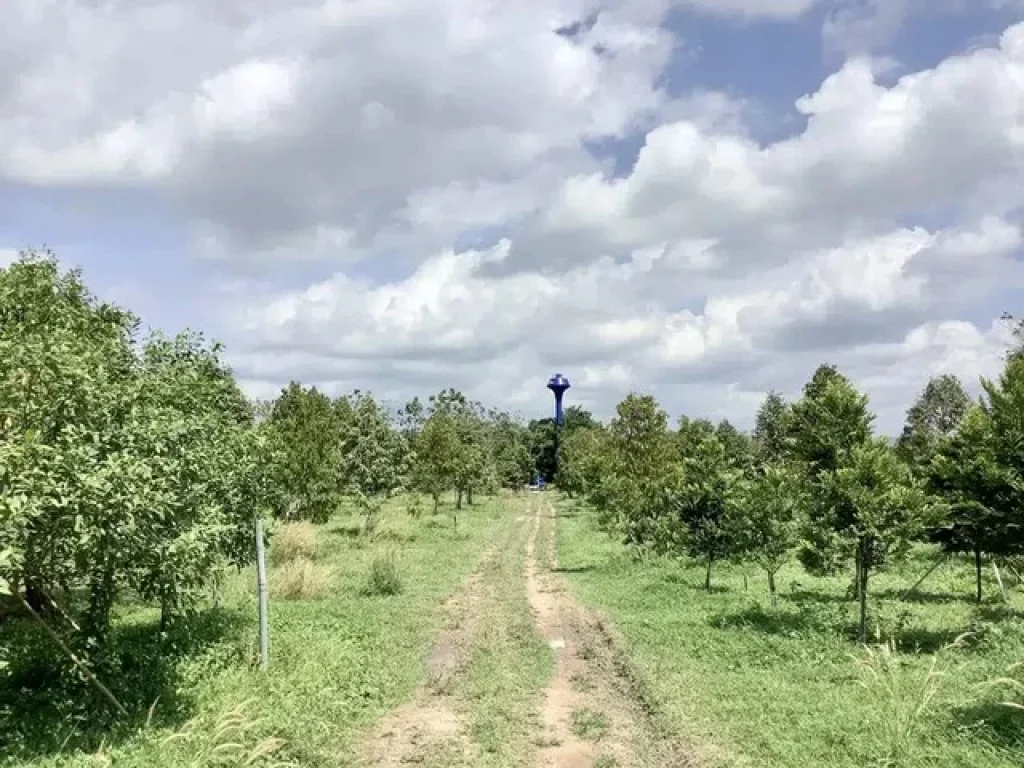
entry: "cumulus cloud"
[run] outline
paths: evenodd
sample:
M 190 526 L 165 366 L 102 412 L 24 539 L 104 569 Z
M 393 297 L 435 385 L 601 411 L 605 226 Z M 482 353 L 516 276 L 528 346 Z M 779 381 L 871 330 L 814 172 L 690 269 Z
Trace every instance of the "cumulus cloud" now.
M 546 3 L 378 0 L 78 2 L 13 0 L 0 9 L 8 44 L 0 48 L 0 179 L 11 185 L 86 194 L 103 187 L 146 189 L 178 213 L 194 255 L 233 270 L 230 287 L 204 315 L 230 341 L 235 368 L 251 392 L 265 395 L 296 376 L 334 390 L 370 388 L 393 401 L 453 384 L 492 403 L 534 412 L 546 403 L 542 380 L 559 368 L 574 379 L 571 397 L 606 415 L 630 389 L 653 390 L 673 412 L 732 418 L 744 425 L 769 387 L 794 394 L 821 361 L 835 362 L 871 393 L 883 428 L 894 433 L 911 398 L 930 374 L 953 371 L 969 380 L 997 371 L 1005 338 L 986 299 L 1024 281 L 1021 254 L 1024 203 L 1024 24 L 1008 28 L 997 41 L 895 80 L 863 46 L 795 105 L 804 122 L 793 136 L 765 144 L 747 127 L 745 99 L 699 88 L 669 94 L 664 73 L 680 41 L 665 20 L 683 11 L 778 21 L 801 17 L 815 0 L 641 0 L 558 0 Z M 878 3 L 842 4 L 829 23 L 845 41 L 880 21 Z M 600 143 L 636 143 L 640 152 L 624 174 L 593 148 Z

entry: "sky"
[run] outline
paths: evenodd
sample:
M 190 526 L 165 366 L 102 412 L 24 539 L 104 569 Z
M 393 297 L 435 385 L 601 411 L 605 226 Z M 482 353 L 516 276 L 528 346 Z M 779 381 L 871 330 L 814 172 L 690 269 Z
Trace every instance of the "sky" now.
M 546 378 L 559 371 L 573 382 L 566 399 L 606 418 L 630 390 L 654 394 L 670 415 L 730 419 L 746 428 L 769 389 L 794 398 L 820 362 L 833 363 L 869 396 L 880 433 L 898 434 L 907 408 L 931 375 L 955 373 L 976 393 L 980 376 L 998 376 L 1009 335 L 999 315 L 1024 309 L 1024 1 L 1015 0 L 524 0 L 5 0 L 0 6 L 0 262 L 24 248 L 50 247 L 66 265 L 80 267 L 94 292 L 135 311 L 147 326 L 173 333 L 190 326 L 226 343 L 228 360 L 249 394 L 267 398 L 293 378 L 337 394 L 360 387 L 394 403 L 452 386 L 486 403 L 536 418 L 551 412 Z

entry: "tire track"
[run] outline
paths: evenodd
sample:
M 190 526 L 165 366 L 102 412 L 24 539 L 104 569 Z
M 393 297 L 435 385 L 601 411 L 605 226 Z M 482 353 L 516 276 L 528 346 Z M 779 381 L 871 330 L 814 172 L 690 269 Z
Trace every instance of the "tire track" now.
M 444 607 L 445 621 L 434 642 L 427 659 L 427 681 L 418 688 L 411 701 L 395 709 L 380 722 L 358 750 L 355 765 L 365 768 L 396 768 L 409 765 L 456 767 L 474 765 L 476 750 L 469 737 L 466 723 L 451 700 L 450 694 L 466 670 L 481 619 L 486 616 L 484 575 L 495 559 L 508 545 L 516 529 L 510 526 L 509 540 L 486 549 L 477 564 L 460 586 L 446 601 Z
M 538 740 L 538 751 L 534 764 L 538 768 L 590 768 L 598 760 L 622 768 L 632 768 L 639 765 L 635 751 L 637 720 L 631 708 L 614 689 L 609 667 L 602 662 L 599 645 L 591 635 L 582 607 L 572 598 L 558 574 L 542 568 L 537 556 L 538 538 L 545 538 L 547 560 L 554 566 L 556 559 L 552 505 L 546 500 L 536 499 L 533 526 L 527 546 L 526 580 L 528 593 L 538 631 L 549 645 L 555 657 L 555 672 L 544 694 L 542 706 L 542 720 L 544 732 Z
M 555 524 L 555 509 L 548 499 L 536 499 L 533 524 L 527 547 L 526 582 L 537 628 L 555 654 L 555 672 L 544 695 L 542 711 L 544 730 L 534 764 L 535 768 L 589 768 L 593 766 L 686 768 L 697 765 L 691 755 L 654 737 L 642 702 L 636 697 L 633 683 L 624 673 L 621 652 L 609 642 L 608 630 L 573 597 L 559 573 Z M 542 546 L 550 571 L 538 561 L 537 551 Z

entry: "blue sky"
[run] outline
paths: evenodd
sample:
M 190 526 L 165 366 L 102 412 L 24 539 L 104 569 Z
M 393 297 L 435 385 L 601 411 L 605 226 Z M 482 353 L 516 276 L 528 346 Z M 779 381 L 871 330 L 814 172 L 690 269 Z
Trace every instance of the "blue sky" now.
M 1018 127 L 1024 116 L 1024 7 L 1016 2 L 780 0 L 758 2 L 559 0 L 548 8 L 476 13 L 472 3 L 350 5 L 304 0 L 289 11 L 270 3 L 244 23 L 232 0 L 161 0 L 145 7 L 118 3 L 105 15 L 83 0 L 67 9 L 20 0 L 0 9 L 10 66 L 0 66 L 0 251 L 48 244 L 68 263 L 83 267 L 93 289 L 137 311 L 146 324 L 172 330 L 191 325 L 226 340 L 237 372 L 253 395 L 267 396 L 293 377 L 339 391 L 359 386 L 395 400 L 454 384 L 491 403 L 534 414 L 547 407 L 543 383 L 555 368 L 575 379 L 574 396 L 604 416 L 630 388 L 653 390 L 671 412 L 748 422 L 767 388 L 794 395 L 819 361 L 833 360 L 871 394 L 881 428 L 892 433 L 927 376 L 955 369 L 970 384 L 997 370 L 1005 337 L 993 322 L 1003 310 L 1020 310 L 1024 148 Z

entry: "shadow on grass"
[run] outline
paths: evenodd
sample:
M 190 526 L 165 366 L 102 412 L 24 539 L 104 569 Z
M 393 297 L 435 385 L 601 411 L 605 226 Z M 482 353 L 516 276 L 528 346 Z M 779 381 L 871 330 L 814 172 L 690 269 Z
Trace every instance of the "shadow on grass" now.
M 162 637 L 156 621 L 124 625 L 114 628 L 109 658 L 95 671 L 130 714 L 127 719 L 118 717 L 109 704 L 84 682 L 80 674 L 60 653 L 40 627 L 25 618 L 0 625 L 0 639 L 7 650 L 8 669 L 0 679 L 0 754 L 25 760 L 71 750 L 95 751 L 103 742 L 110 746 L 130 737 L 147 719 L 159 726 L 176 726 L 190 718 L 195 704 L 180 685 L 180 666 L 185 659 L 203 656 L 202 662 L 212 668 L 245 663 L 248 654 L 241 641 L 243 618 L 238 614 L 213 608 L 188 619 L 182 619 Z
M 852 598 L 839 594 L 823 591 L 797 588 L 785 593 L 780 593 L 780 597 L 791 603 L 799 605 L 814 604 L 822 604 L 845 605 L 854 603 Z
M 1009 619 L 1020 620 L 1024 620 L 1024 612 L 1006 604 L 1000 603 L 978 604 L 976 602 L 975 615 L 978 620 L 996 623 Z
M 1004 750 L 1015 751 L 1024 749 L 1024 718 L 1020 711 L 995 700 L 990 700 L 966 707 L 953 710 L 954 721 L 975 739 Z
M 753 631 L 775 635 L 788 635 L 805 632 L 812 628 L 806 616 L 801 613 L 783 609 L 773 610 L 754 605 L 737 612 L 717 614 L 709 618 L 709 624 L 714 628 Z
M 858 641 L 859 624 L 853 617 L 853 612 L 837 605 L 826 603 L 818 605 L 807 603 L 790 606 L 781 601 L 779 608 L 775 610 L 758 605 L 750 606 L 738 612 L 716 614 L 709 619 L 709 624 L 715 628 L 754 631 L 770 635 L 789 636 L 815 634 L 846 638 L 852 642 Z M 906 653 L 935 653 L 953 642 L 962 634 L 962 630 L 945 629 L 939 630 L 916 626 L 887 628 L 883 625 L 880 634 L 882 639 L 894 642 L 897 648 Z M 878 617 L 873 617 L 869 630 L 873 643 L 877 638 Z
M 888 589 L 877 592 L 871 596 L 874 598 L 907 603 L 924 604 L 940 604 L 973 603 L 973 599 L 970 595 L 947 592 L 937 592 L 917 590 L 905 595 L 904 590 Z
M 362 523 L 354 523 L 356 524 L 339 525 L 333 526 L 325 531 L 330 535 L 352 539 L 358 538 L 362 533 Z
M 920 627 L 912 627 L 892 632 L 891 637 L 900 651 L 930 654 L 935 653 L 950 645 L 961 635 L 962 631 L 948 629 L 940 630 L 929 629 Z

